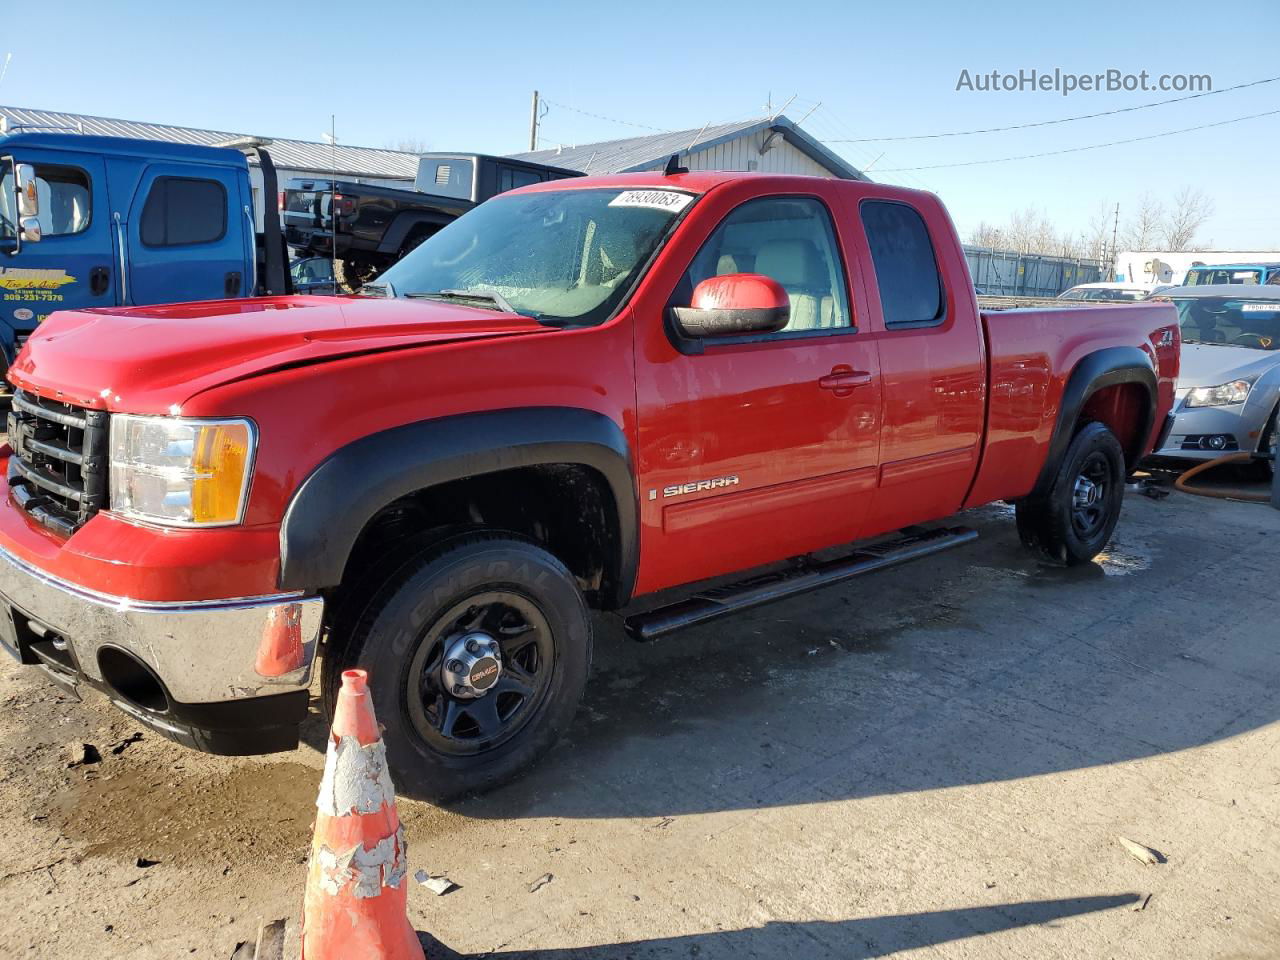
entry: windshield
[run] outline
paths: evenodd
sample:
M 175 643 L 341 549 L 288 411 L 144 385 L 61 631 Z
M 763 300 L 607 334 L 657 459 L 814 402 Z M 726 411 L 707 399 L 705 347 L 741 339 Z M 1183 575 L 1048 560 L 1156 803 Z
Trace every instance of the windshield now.
M 447 294 L 456 302 L 493 309 L 493 294 L 516 311 L 548 321 L 590 325 L 606 320 L 620 304 L 681 211 L 691 203 L 692 195 L 671 190 L 584 189 L 499 196 L 486 202 L 436 233 L 377 279 L 377 283 L 389 284 L 397 297 Z M 480 295 L 473 300 L 458 296 L 463 292 Z
M 1173 299 L 1178 310 L 1183 342 L 1232 345 L 1265 350 L 1280 350 L 1280 300 L 1250 302 L 1246 300 L 1234 298 L 1205 297 L 1192 299 Z
M 1193 268 L 1188 271 L 1184 282 L 1185 286 L 1229 284 L 1248 284 L 1255 285 L 1261 282 L 1263 267 L 1229 267 L 1227 268 Z

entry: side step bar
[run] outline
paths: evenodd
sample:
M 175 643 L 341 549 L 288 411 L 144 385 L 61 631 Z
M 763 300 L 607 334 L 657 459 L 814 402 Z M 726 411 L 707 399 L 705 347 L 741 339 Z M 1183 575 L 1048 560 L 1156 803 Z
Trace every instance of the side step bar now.
M 977 532 L 964 526 L 932 530 L 864 547 L 845 557 L 760 576 L 744 581 L 702 591 L 672 604 L 625 618 L 624 625 L 632 639 L 644 642 L 658 639 L 676 631 L 771 602 L 796 595 L 957 547 L 976 539 Z

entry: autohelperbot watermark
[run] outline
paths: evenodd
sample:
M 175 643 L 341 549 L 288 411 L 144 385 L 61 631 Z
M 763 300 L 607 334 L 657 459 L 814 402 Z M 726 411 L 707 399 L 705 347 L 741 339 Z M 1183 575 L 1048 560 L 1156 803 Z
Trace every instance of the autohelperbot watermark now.
M 1055 68 L 1051 71 L 1024 68 L 1013 71 L 972 71 L 966 68 L 961 70 L 955 86 L 956 91 L 981 92 L 1057 92 L 1064 96 L 1077 92 L 1208 92 L 1213 90 L 1212 76 L 1208 74 L 1174 73 L 1153 74 L 1147 70 L 1129 71 L 1113 68 L 1091 73 L 1078 73 Z

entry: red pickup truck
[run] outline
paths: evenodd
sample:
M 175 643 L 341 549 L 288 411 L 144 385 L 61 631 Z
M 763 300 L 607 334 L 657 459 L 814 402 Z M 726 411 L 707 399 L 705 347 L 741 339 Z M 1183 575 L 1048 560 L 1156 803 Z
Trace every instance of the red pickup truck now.
M 942 204 L 929 194 L 862 182 L 750 174 L 672 172 L 550 182 L 504 194 L 451 223 L 355 298 L 286 297 L 55 313 L 17 357 L 0 514 L 0 636 L 10 651 L 71 691 L 87 683 L 154 730 L 213 753 L 261 753 L 294 747 L 318 654 L 327 704 L 343 668 L 367 667 L 396 782 L 411 795 L 441 798 L 490 787 L 528 767 L 571 721 L 590 669 L 592 608 L 619 612 L 632 636 L 646 640 L 744 608 L 956 546 L 975 536 L 965 528 L 918 526 L 994 500 L 1014 500 L 1021 539 L 1055 563 L 1086 563 L 1106 545 L 1117 519 L 1127 470 L 1152 449 L 1170 411 L 1181 343 L 1172 304 L 979 312 L 960 244 Z M 782 562 L 855 541 L 871 541 L 834 559 Z M 661 607 L 642 597 L 687 586 Z

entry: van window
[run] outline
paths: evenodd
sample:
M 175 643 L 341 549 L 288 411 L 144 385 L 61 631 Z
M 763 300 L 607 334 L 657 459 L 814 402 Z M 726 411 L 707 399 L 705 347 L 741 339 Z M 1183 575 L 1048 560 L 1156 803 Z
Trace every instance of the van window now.
M 861 216 L 871 252 L 886 327 L 941 322 L 943 313 L 943 289 L 934 251 L 925 223 L 917 211 L 904 203 L 889 201 L 864 201 L 861 205 Z
M 500 170 L 498 192 L 503 192 L 520 187 L 537 183 L 543 182 L 545 178 L 536 172 L 502 166 Z
M 227 195 L 223 185 L 215 180 L 172 177 L 159 177 L 152 184 L 141 218 L 140 237 L 144 246 L 163 247 L 208 243 L 219 240 L 225 235 L 227 220 Z
M 38 219 L 43 238 L 75 234 L 87 230 L 90 220 L 90 182 L 87 174 L 79 169 L 65 166 L 38 164 L 34 166 L 39 207 Z M 13 238 L 17 219 L 12 168 L 7 165 L 0 183 L 3 199 L 0 203 L 0 236 Z

